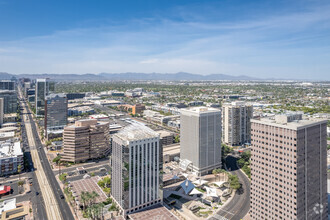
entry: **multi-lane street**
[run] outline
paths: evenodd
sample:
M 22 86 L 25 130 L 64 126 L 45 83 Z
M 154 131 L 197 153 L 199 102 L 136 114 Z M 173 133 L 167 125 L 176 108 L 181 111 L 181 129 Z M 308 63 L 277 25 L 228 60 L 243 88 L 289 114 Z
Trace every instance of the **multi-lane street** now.
M 236 164 L 237 159 L 233 156 L 227 156 L 226 161 L 226 165 L 229 172 L 234 175 L 237 175 L 241 184 L 242 187 L 235 193 L 233 198 L 223 207 L 217 212 L 217 215 L 211 218 L 212 220 L 219 219 L 223 219 L 238 220 L 243 219 L 243 218 L 248 212 L 250 208 L 250 182 L 249 180 L 237 166 L 237 162 Z
M 68 205 L 65 200 L 60 198 L 60 195 L 62 195 L 62 191 L 57 181 L 56 180 L 49 163 L 45 151 L 43 150 L 43 146 L 38 135 L 35 123 L 32 118 L 30 111 L 27 106 L 25 100 L 22 103 L 23 110 L 23 114 L 27 114 L 27 117 L 23 117 L 23 120 L 26 131 L 28 142 L 30 147 L 30 151 L 35 171 L 36 178 L 39 184 L 41 193 L 39 196 L 43 198 L 44 203 L 44 207 L 46 211 L 46 215 L 48 219 L 74 219 L 71 211 Z M 45 216 L 39 216 L 39 219 L 46 219 Z

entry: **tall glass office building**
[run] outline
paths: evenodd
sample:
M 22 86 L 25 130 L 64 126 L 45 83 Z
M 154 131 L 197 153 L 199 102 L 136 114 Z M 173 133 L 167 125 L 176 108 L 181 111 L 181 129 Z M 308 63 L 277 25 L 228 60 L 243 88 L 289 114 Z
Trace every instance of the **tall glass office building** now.
M 17 95 L 16 91 L 12 90 L 0 90 L 0 98 L 3 98 L 4 100 L 4 114 L 15 113 L 17 112 L 18 105 L 17 104 Z
M 37 79 L 36 86 L 35 98 L 36 108 L 36 114 L 38 117 L 43 116 L 44 116 L 45 112 L 45 100 L 46 96 L 55 91 L 55 82 L 51 81 L 48 79 Z

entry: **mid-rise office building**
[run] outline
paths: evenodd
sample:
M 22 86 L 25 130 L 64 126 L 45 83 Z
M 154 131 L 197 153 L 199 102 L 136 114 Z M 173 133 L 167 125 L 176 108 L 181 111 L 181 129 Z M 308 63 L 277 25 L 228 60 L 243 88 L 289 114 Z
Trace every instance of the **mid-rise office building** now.
M 39 118 L 40 117 L 44 116 L 45 112 L 45 100 L 46 96 L 55 91 L 55 84 L 54 82 L 49 80 L 50 79 L 38 79 L 36 80 L 35 99 L 36 114 Z
M 181 146 L 180 159 L 191 164 L 191 169 L 201 175 L 211 172 L 213 169 L 221 167 L 221 111 L 218 109 L 206 107 L 194 107 L 189 109 L 181 109 L 181 116 L 180 120 L 181 124 Z
M 0 127 L 4 122 L 4 98 L 0 98 Z
M 15 90 L 15 81 L 7 80 L 0 80 L 0 90 Z
M 75 163 L 85 161 L 89 159 L 100 158 L 104 157 L 110 153 L 110 145 L 109 122 L 99 122 L 93 119 L 84 120 L 76 121 L 74 125 L 64 127 L 63 138 L 63 153 L 62 158 L 64 161 L 75 162 Z
M 0 141 L 0 176 L 13 174 L 18 172 L 19 170 L 19 166 L 21 166 L 21 170 L 25 169 L 24 168 L 24 166 L 23 153 L 19 141 L 15 141 L 14 139 L 4 141 Z
M 302 120 L 302 115 L 279 115 L 272 119 L 268 118 L 263 118 L 259 120 L 251 120 L 252 141 L 251 172 L 251 190 L 250 215 L 252 219 L 293 219 L 300 220 L 321 219 L 323 220 L 328 219 L 327 188 L 327 154 L 326 133 L 327 121 Z
M 4 102 L 4 114 L 15 113 L 17 113 L 18 104 L 17 99 L 17 95 L 16 91 L 12 90 L 0 90 L 0 98 L 3 98 Z
M 68 103 L 67 98 L 65 94 L 51 94 L 47 96 L 46 95 L 45 110 L 45 116 L 46 114 L 45 121 L 45 130 L 50 129 L 54 130 L 55 129 L 63 129 L 65 125 L 66 126 L 67 122 L 68 108 Z
M 161 170 L 160 157 L 160 151 L 159 134 L 147 127 L 139 124 L 133 124 L 126 127 L 117 133 L 113 135 L 113 150 L 111 159 L 112 171 L 111 178 L 112 176 L 112 196 L 119 207 L 122 215 L 126 216 L 131 213 L 133 213 L 152 206 L 156 204 L 162 203 L 162 198 L 160 174 Z
M 251 142 L 251 125 L 250 121 L 253 116 L 253 105 L 247 105 L 243 102 L 233 102 L 231 103 L 224 103 L 222 107 L 222 139 L 225 144 L 232 146 L 239 146 Z

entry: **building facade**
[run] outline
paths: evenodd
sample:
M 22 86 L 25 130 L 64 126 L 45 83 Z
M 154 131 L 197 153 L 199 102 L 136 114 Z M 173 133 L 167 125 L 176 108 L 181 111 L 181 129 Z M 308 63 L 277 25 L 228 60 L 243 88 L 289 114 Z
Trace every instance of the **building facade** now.
M 46 96 L 45 109 L 45 130 L 50 129 L 63 129 L 65 125 L 66 126 L 67 122 L 68 108 L 68 103 L 67 98 L 65 94 L 53 94 Z
M 243 102 L 233 102 L 231 103 L 224 103 L 222 107 L 222 139 L 225 144 L 232 146 L 239 146 L 251 142 L 251 124 L 250 120 L 252 119 L 253 115 L 253 105 L 247 105 Z
M 23 151 L 22 153 L 20 142 L 12 139 L 4 141 L 0 141 L 0 176 L 8 175 L 17 173 L 19 170 L 19 165 L 21 170 L 21 172 L 24 168 Z
M 181 116 L 180 120 L 181 124 L 181 146 L 180 159 L 189 161 L 191 163 L 193 171 L 199 172 L 197 174 L 203 175 L 208 173 L 212 171 L 213 169 L 221 167 L 221 112 L 219 109 L 204 107 L 195 107 L 188 109 L 181 109 Z
M 16 91 L 12 90 L 0 90 L 0 98 L 3 98 L 4 100 L 4 114 L 17 113 L 18 104 L 17 99 L 17 95 Z
M 112 195 L 115 201 L 120 208 L 120 211 L 123 216 L 136 212 L 162 202 L 162 198 L 160 172 L 161 172 L 159 135 L 149 128 L 142 125 L 134 124 L 126 127 L 113 136 L 113 150 L 111 158 L 112 172 L 111 176 L 112 178 Z
M 89 159 L 102 158 L 110 153 L 110 145 L 109 122 L 99 122 L 96 120 L 86 119 L 88 120 L 84 120 L 76 121 L 74 125 L 64 127 L 63 138 L 63 152 L 62 159 L 65 161 L 74 162 L 76 163 L 85 161 Z
M 0 80 L 0 90 L 15 90 L 15 81 L 7 80 Z
M 321 219 L 323 220 L 328 219 L 327 188 L 327 155 L 326 132 L 327 121 L 322 121 L 302 120 L 300 116 L 293 116 L 281 115 L 275 117 L 275 120 L 265 118 L 258 120 L 251 120 L 252 138 L 251 175 L 251 188 L 250 213 L 251 219 L 295 219 L 300 220 Z
M 4 98 L 0 98 L 0 127 L 4 122 Z
M 46 96 L 55 91 L 55 83 L 51 81 L 48 79 L 38 79 L 36 80 L 35 99 L 36 114 L 39 118 L 40 117 L 44 116 L 45 112 L 45 102 Z

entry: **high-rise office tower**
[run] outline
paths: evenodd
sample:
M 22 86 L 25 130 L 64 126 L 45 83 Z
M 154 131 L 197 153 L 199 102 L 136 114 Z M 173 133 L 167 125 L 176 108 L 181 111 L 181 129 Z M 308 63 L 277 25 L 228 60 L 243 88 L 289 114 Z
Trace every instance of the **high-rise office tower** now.
M 7 80 L 0 80 L 0 90 L 15 90 L 15 81 Z
M 88 159 L 101 158 L 109 154 L 110 152 L 110 141 L 109 126 L 109 122 L 101 122 L 94 119 L 88 119 L 86 120 L 75 121 L 75 125 L 67 126 L 64 128 L 63 137 L 63 153 L 62 158 L 64 161 L 75 162 L 80 162 L 88 160 Z
M 247 105 L 243 102 L 233 102 L 231 103 L 224 103 L 222 107 L 222 139 L 225 144 L 232 146 L 239 146 L 243 144 L 251 142 L 251 125 L 250 121 L 253 116 L 253 106 Z
M 275 119 L 263 118 L 259 120 L 251 120 L 252 142 L 251 171 L 251 192 L 250 213 L 251 219 L 295 219 L 300 220 L 321 219 L 323 220 L 328 219 L 327 192 L 327 150 L 326 137 L 327 121 L 302 120 L 301 114 L 292 114 L 290 115 L 281 115 L 275 116 Z
M 3 98 L 4 100 L 4 114 L 15 113 L 17 112 L 18 104 L 17 99 L 17 95 L 16 91 L 12 90 L 0 90 L 0 98 Z
M 133 124 L 126 127 L 117 133 L 113 135 L 112 158 L 111 156 L 112 170 L 112 195 L 120 209 L 121 215 L 126 216 L 129 214 L 162 202 L 160 173 L 161 169 L 160 158 L 160 145 L 159 134 L 147 127 L 139 124 Z
M 52 94 L 47 96 L 46 95 L 45 110 L 45 130 L 50 129 L 62 129 L 67 125 L 68 105 L 67 98 L 65 94 Z
M 55 91 L 55 84 L 54 82 L 49 80 L 50 79 L 37 79 L 36 82 L 35 98 L 36 114 L 38 116 L 44 116 L 45 110 L 45 100 L 46 96 Z
M 181 160 L 190 163 L 193 171 L 195 171 L 202 175 L 206 174 L 212 171 L 213 169 L 221 167 L 221 111 L 218 109 L 206 107 L 193 107 L 193 108 L 181 110 L 181 131 L 180 129 L 181 137 L 180 156 Z

